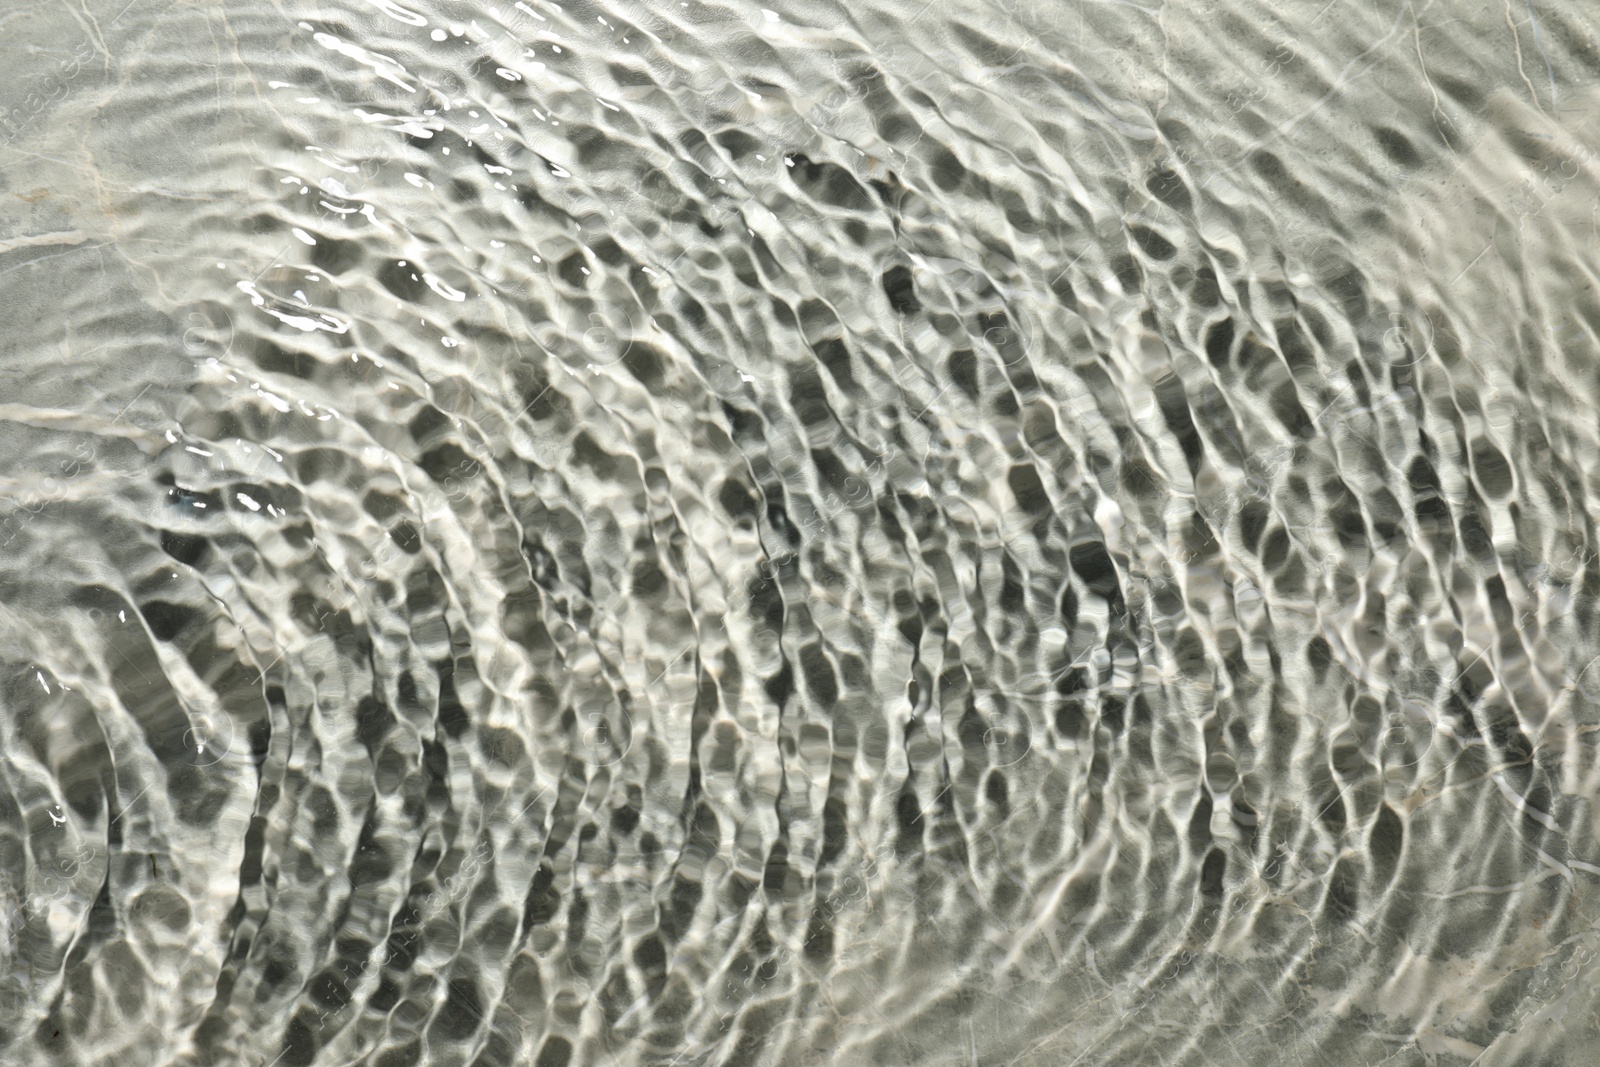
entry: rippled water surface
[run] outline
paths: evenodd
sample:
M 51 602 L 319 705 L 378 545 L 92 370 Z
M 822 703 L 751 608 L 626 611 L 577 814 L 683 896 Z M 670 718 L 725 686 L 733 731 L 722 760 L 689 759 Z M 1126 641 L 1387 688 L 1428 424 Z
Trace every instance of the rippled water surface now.
M 1600 11 L 1585 3 L 996 0 L 473 2 L 462 0 L 0 0 L 0 1063 L 64 1065 L 591 1065 L 1591 1065 L 1600 1061 L 1600 533 Z

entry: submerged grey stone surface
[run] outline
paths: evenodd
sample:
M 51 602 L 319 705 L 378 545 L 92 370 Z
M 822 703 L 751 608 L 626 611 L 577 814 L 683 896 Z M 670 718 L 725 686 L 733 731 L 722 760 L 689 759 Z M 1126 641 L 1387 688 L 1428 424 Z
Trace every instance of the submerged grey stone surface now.
M 668 4 L 342 0 L 338 4 L 89 2 L 0 10 L 11 76 L 0 103 L 0 1059 L 13 1064 L 1585 1064 L 1600 1050 L 1595 982 L 1597 610 L 1597 48 L 1585 8 L 1210 3 Z

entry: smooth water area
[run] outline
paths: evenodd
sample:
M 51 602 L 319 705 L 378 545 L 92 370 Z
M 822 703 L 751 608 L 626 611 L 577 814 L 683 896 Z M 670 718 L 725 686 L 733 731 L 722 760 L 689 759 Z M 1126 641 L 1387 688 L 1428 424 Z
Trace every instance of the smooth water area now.
M 462 0 L 0 0 L 0 1063 L 62 1065 L 1257 1065 L 1584 1065 L 1600 1059 L 1600 760 L 1600 12 L 1585 4 L 1044 0 L 466 2 Z

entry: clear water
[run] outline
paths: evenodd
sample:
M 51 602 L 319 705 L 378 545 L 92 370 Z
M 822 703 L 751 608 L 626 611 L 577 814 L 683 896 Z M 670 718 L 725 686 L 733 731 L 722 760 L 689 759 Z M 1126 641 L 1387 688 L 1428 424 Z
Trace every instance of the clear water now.
M 467 3 L 448 0 L 0 2 L 0 796 L 0 1061 L 60 1065 L 1070 1064 L 1587 1065 L 1596 1062 L 1600 764 L 1600 423 L 1600 50 L 1587 4 L 1136 2 Z

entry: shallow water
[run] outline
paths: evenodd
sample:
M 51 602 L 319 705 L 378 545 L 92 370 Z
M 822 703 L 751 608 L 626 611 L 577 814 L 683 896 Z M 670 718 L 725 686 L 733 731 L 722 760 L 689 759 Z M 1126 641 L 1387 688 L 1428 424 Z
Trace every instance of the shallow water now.
M 0 104 L 0 1062 L 23 1064 L 1041 1064 L 1591 1065 L 1600 1051 L 1596 731 L 1600 731 L 1600 294 L 1600 49 L 1586 6 L 1048 2 L 709 4 L 90 0 L 0 10 L 7 71 Z

